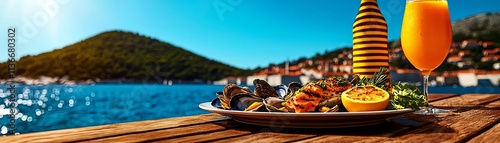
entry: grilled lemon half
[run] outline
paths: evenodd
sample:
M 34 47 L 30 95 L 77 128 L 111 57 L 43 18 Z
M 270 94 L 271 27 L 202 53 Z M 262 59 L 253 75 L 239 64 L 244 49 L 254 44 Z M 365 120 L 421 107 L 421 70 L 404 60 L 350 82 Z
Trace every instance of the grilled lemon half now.
M 346 109 L 350 112 L 375 111 L 387 109 L 386 108 L 390 100 L 390 96 L 388 92 L 380 88 L 374 86 L 368 85 L 366 86 L 359 86 L 353 87 L 345 91 L 341 94 L 341 97 L 342 103 Z

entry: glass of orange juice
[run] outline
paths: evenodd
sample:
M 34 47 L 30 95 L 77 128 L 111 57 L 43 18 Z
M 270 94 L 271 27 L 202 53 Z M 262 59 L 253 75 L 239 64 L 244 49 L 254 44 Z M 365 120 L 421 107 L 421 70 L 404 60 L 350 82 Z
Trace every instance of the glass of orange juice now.
M 404 54 L 411 64 L 421 71 L 423 77 L 424 85 L 423 91 L 427 102 L 428 101 L 428 78 L 430 73 L 441 64 L 448 55 L 452 39 L 452 34 L 451 23 L 448 8 L 448 4 L 446 0 L 407 0 L 404 15 L 401 36 L 402 47 Z M 448 113 L 448 110 L 440 109 L 431 107 L 427 104 L 427 106 L 416 112 L 417 114 L 428 115 L 432 115 L 444 113 Z

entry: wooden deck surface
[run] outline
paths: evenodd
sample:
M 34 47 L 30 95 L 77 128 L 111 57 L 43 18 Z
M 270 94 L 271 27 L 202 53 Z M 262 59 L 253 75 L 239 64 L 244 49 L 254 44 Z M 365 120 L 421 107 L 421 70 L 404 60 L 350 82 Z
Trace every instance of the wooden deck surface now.
M 272 128 L 242 124 L 234 121 L 229 117 L 213 114 L 209 114 L 145 121 L 80 128 L 23 134 L 15 136 L 0 137 L 0 142 L 10 143 L 19 142 L 141 142 L 265 142 L 381 142 L 468 142 L 476 143 L 499 142 L 500 136 L 500 94 L 467 94 L 463 95 L 443 94 L 432 94 L 429 98 L 432 106 L 454 110 L 454 114 L 447 115 L 442 117 L 414 115 L 410 113 L 390 118 L 386 122 L 375 125 L 362 127 L 335 129 L 295 129 L 289 128 L 274 130 Z

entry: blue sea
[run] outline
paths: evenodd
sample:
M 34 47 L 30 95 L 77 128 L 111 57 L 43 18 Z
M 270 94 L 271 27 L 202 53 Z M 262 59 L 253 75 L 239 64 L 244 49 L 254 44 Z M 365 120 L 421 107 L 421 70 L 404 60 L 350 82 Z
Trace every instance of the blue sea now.
M 198 104 L 204 102 L 208 102 L 215 98 L 215 93 L 222 90 L 224 86 L 220 85 L 170 85 L 148 84 L 98 84 L 96 85 L 16 85 L 16 93 L 19 99 L 17 100 L 19 112 L 16 115 L 16 128 L 19 133 L 24 133 L 37 132 L 61 129 L 82 127 L 126 122 L 167 118 L 209 113 L 198 108 Z M 500 94 L 500 87 L 484 86 L 474 87 L 445 86 L 441 87 L 430 87 L 429 93 L 454 93 L 458 94 L 471 93 L 493 93 Z M 0 85 L 0 134 L 8 134 L 10 119 L 8 113 L 7 105 L 9 96 L 8 85 Z

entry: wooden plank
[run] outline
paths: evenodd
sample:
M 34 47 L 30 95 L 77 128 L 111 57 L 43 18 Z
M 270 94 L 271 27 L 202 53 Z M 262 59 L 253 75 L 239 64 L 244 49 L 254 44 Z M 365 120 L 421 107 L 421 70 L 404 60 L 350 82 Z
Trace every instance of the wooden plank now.
M 439 107 L 447 108 L 460 107 L 479 107 L 479 105 L 494 101 L 500 99 L 500 94 L 465 94 L 463 95 L 454 97 L 446 99 L 440 100 L 430 103 L 432 106 Z
M 448 98 L 456 96 L 458 96 L 458 94 L 429 94 L 428 98 L 429 102 L 435 101 Z
M 116 124 L 97 126 L 80 128 L 59 130 L 42 132 L 24 134 L 13 136 L 1 137 L 2 142 L 46 142 L 71 142 L 113 136 L 141 132 L 158 130 L 163 129 L 173 128 L 181 126 L 186 126 L 196 124 L 228 120 L 229 118 L 215 114 L 206 114 L 202 115 L 190 116 L 154 120 L 133 122 Z
M 475 137 L 469 141 L 467 142 L 474 143 L 480 143 L 493 142 L 498 141 L 498 140 L 500 136 L 500 123 L 497 123 L 494 127 L 483 133 Z
M 154 141 L 152 142 L 155 143 L 159 143 L 163 142 L 167 143 L 186 142 L 204 142 L 217 140 L 222 138 L 226 138 L 239 136 L 251 134 L 251 131 L 235 129 L 228 129 L 230 130 L 225 130 L 221 131 L 208 133 L 204 134 L 195 135 L 169 139 Z
M 380 142 L 385 142 L 389 140 L 389 138 L 385 137 L 379 137 L 373 136 L 375 137 L 357 136 L 346 136 L 324 135 L 326 136 L 321 136 L 304 140 L 298 141 L 295 142 L 300 143 L 326 143 L 339 142 L 343 143 L 362 142 L 375 142 L 373 143 Z
M 347 137 L 358 138 L 370 139 L 395 136 L 401 132 L 406 132 L 413 127 L 405 126 L 406 127 L 397 126 L 392 123 L 385 122 L 380 124 L 371 126 L 361 127 L 348 128 L 332 129 L 304 129 L 282 128 L 274 128 L 262 127 L 258 132 L 247 135 L 224 139 L 215 141 L 220 142 L 282 142 L 299 141 L 312 142 L 320 142 L 324 141 L 327 142 L 331 142 L 330 139 Z
M 240 137 L 227 139 L 215 141 L 213 142 L 219 142 L 223 143 L 228 142 L 250 142 L 263 143 L 282 142 L 288 142 L 296 140 L 303 139 L 315 136 L 317 135 L 307 134 L 300 134 L 288 133 L 268 132 L 261 132 L 259 133 L 253 134 Z
M 431 118 L 437 118 L 436 122 L 427 125 L 423 127 L 398 137 L 391 140 L 397 142 L 462 142 L 468 139 L 481 132 L 483 129 L 493 125 L 500 121 L 500 110 L 469 110 L 461 113 L 447 116 L 439 118 L 431 116 L 427 118 L 435 120 Z
M 84 142 L 147 142 L 161 139 L 165 139 L 185 136 L 189 136 L 217 131 L 221 131 L 243 125 L 230 120 L 225 121 L 221 121 L 212 123 L 208 123 L 183 127 L 152 131 L 148 132 L 144 132 L 119 136 L 109 137 L 100 139 L 92 140 L 87 140 Z
M 494 101 L 490 103 L 489 103 L 486 105 L 484 107 L 492 109 L 500 109 L 500 100 L 495 100 L 497 101 Z
M 416 122 L 412 121 L 406 121 L 409 120 L 401 116 L 397 116 L 392 118 L 388 120 L 390 122 L 385 122 L 380 124 L 371 126 L 350 128 L 336 129 L 332 129 L 320 131 L 319 136 L 314 137 L 303 140 L 297 140 L 297 142 L 333 142 L 331 141 L 340 142 L 359 142 L 357 141 L 366 142 L 381 142 L 390 141 L 391 137 L 397 136 L 408 132 L 412 130 L 421 126 L 425 125 L 425 123 Z
M 465 140 L 482 129 L 491 125 L 498 121 L 500 117 L 500 110 L 466 110 L 461 113 L 452 114 L 442 117 L 426 116 L 411 114 L 412 113 L 406 114 L 402 117 L 394 117 L 397 118 L 409 119 L 415 123 L 415 127 L 407 127 L 403 126 L 397 130 L 392 130 L 382 131 L 389 126 L 377 127 L 371 127 L 371 130 L 379 131 L 379 134 L 375 133 L 371 133 L 365 134 L 361 133 L 357 134 L 350 134 L 347 132 L 341 133 L 343 134 L 329 132 L 329 134 L 299 141 L 300 142 L 329 142 L 333 141 L 338 142 L 416 142 L 437 142 L 450 140 L 454 139 L 456 141 Z M 458 105 L 454 107 L 462 107 L 459 105 L 472 105 L 474 106 L 496 100 L 499 95 L 475 95 L 470 94 L 462 96 L 452 96 L 443 100 L 439 100 L 430 103 L 439 103 L 436 105 L 441 105 L 449 102 Z M 481 120 L 477 118 L 481 116 Z M 362 132 L 366 130 L 358 130 Z M 412 130 L 417 128 L 419 130 Z

